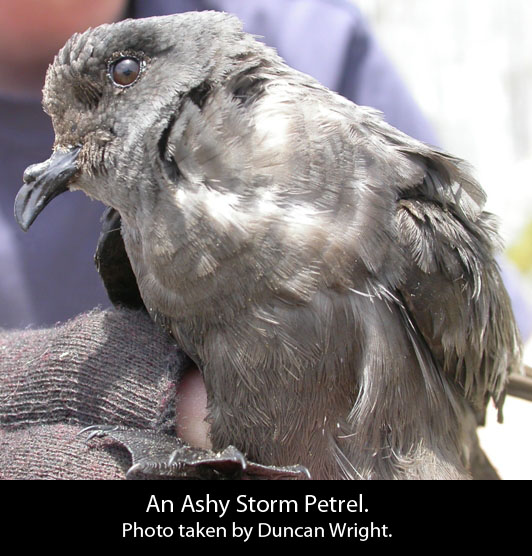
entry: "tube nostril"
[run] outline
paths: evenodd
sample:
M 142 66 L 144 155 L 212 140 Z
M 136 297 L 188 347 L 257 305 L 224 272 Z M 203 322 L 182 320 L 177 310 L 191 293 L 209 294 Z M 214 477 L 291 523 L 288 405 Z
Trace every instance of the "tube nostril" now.
M 45 162 L 34 164 L 26 168 L 23 175 L 23 179 L 24 183 L 29 184 L 37 180 L 38 176 L 43 172 L 43 166 L 48 165 L 48 161 Z
M 34 165 L 29 167 L 24 171 L 23 178 L 24 183 L 28 184 L 34 182 L 36 178 L 36 172 L 33 171 Z

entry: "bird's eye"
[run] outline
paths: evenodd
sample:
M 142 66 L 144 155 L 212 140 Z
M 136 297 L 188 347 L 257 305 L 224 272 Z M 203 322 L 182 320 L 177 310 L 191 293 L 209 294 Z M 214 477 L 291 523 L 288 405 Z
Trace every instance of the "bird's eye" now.
M 141 70 L 141 63 L 136 57 L 122 57 L 112 63 L 109 70 L 109 74 L 114 84 L 123 87 L 127 87 L 133 84 L 139 77 Z

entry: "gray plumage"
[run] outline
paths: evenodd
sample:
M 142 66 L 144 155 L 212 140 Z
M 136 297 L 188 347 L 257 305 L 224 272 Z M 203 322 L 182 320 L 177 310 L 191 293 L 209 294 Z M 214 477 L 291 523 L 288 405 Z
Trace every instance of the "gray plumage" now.
M 472 409 L 481 416 L 490 397 L 500 408 L 508 372 L 519 367 L 520 348 L 511 308 L 494 259 L 498 241 L 493 217 L 482 210 L 486 197 L 463 161 L 412 139 L 386 124 L 375 110 L 353 104 L 284 64 L 274 51 L 243 32 L 237 18 L 213 11 L 108 24 L 72 37 L 48 69 L 43 106 L 54 122 L 56 156 L 74 152 L 78 166 L 62 181 L 120 212 L 123 239 L 144 303 L 155 321 L 166 327 L 202 370 L 208 395 L 212 445 L 216 451 L 234 444 L 252 461 L 273 466 L 304 464 L 315 478 L 467 478 L 466 417 Z M 20 222 L 27 228 L 42 206 L 28 201 L 47 165 L 28 168 L 16 210 Z M 139 78 L 125 86 L 113 82 L 114 64 L 125 57 L 139 62 Z

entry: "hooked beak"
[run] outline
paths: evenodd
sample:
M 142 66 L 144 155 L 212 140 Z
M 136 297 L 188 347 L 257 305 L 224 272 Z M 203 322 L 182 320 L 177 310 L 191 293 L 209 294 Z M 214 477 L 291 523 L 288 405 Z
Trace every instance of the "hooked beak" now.
M 24 184 L 19 191 L 16 197 L 14 210 L 16 219 L 22 230 L 27 231 L 35 219 L 49 202 L 57 196 L 67 190 L 70 180 L 78 171 L 77 160 L 81 147 L 77 146 L 66 150 L 56 150 L 49 159 L 41 163 L 32 165 L 25 170 L 23 178 Z

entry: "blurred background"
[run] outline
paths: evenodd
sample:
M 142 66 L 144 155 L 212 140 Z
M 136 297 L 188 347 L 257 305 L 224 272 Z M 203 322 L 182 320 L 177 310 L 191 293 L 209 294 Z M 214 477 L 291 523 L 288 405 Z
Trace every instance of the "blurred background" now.
M 528 0 L 390 0 L 356 0 L 355 4 L 361 9 L 369 21 L 381 45 L 408 86 L 416 101 L 434 127 L 442 147 L 472 163 L 475 175 L 488 193 L 487 209 L 499 216 L 506 255 L 513 265 L 527 302 L 532 305 L 532 32 L 532 2 Z M 504 409 L 504 425 L 497 424 L 495 411 L 489 411 L 487 427 L 479 431 L 482 445 L 504 479 L 532 479 L 532 403 L 508 396 Z M 532 366 L 532 342 L 528 340 L 525 351 L 525 362 Z

